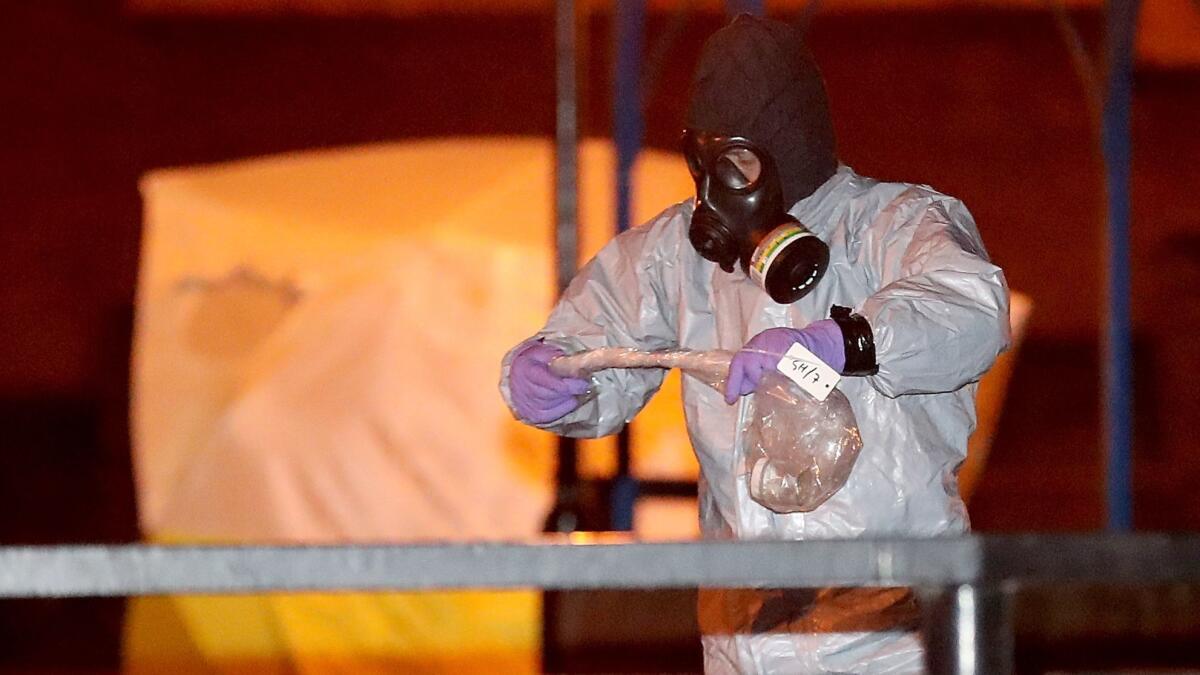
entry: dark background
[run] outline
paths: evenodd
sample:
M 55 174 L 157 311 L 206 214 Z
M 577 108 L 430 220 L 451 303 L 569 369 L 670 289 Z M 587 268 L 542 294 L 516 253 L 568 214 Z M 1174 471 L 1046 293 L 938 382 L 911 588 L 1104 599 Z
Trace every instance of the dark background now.
M 137 540 L 127 423 L 128 360 L 141 219 L 137 180 L 146 170 L 294 150 L 442 135 L 554 133 L 552 15 L 357 19 L 150 19 L 125 16 L 112 0 L 0 1 L 0 402 L 0 540 L 2 544 Z M 826 74 L 843 160 L 865 175 L 929 184 L 966 201 L 1013 288 L 1033 296 L 1035 308 L 987 471 L 971 506 L 973 525 L 980 531 L 1088 530 L 1103 527 L 1099 346 L 1103 285 L 1103 186 L 1096 130 L 1063 37 L 1048 12 L 967 10 L 935 13 L 817 15 L 811 26 L 811 44 Z M 1200 71 L 1140 69 L 1135 77 L 1133 243 L 1136 381 L 1135 518 L 1138 529 L 1200 530 L 1200 460 L 1193 437 L 1200 406 L 1192 379 L 1200 363 L 1200 175 L 1193 166 L 1200 156 Z M 0 603 L 0 637 L 9 663 L 114 664 L 120 604 L 106 601 L 10 602 Z M 647 103 L 647 144 L 675 148 L 689 79 L 702 39 L 721 23 L 716 15 L 693 15 L 667 53 Z M 610 39 L 607 19 L 598 16 L 585 31 L 582 129 L 587 136 L 610 133 Z M 1088 10 L 1071 16 L 1099 63 L 1102 17 Z M 25 638 L 40 622 L 59 626 L 67 645 Z M 672 19 L 651 15 L 647 44 L 658 45 Z

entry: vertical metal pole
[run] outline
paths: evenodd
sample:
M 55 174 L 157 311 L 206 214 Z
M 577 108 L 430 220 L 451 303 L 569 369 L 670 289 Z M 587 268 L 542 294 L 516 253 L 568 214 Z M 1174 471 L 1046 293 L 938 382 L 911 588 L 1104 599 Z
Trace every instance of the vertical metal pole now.
M 922 629 L 925 651 L 926 671 L 932 675 L 1006 675 L 1013 672 L 1013 633 L 1011 596 L 1000 588 L 985 586 L 962 585 L 950 587 L 923 590 L 920 597 L 922 613 Z
M 555 269 L 557 291 L 561 295 L 575 274 L 578 257 L 578 121 L 576 42 L 577 19 L 574 0 L 557 0 L 555 18 L 556 126 L 554 156 Z M 579 527 L 579 485 L 576 442 L 574 438 L 559 437 L 557 451 L 556 492 L 555 503 L 546 519 L 545 530 L 554 532 L 573 531 Z M 542 669 L 548 672 L 562 671 L 567 657 L 562 648 L 559 628 L 562 594 L 548 590 L 542 596 Z
M 555 171 L 554 177 L 556 278 L 559 294 L 565 289 L 575 274 L 578 256 L 578 121 L 576 43 L 577 18 L 574 0 L 557 0 L 555 21 L 556 107 Z M 572 438 L 560 437 L 558 444 L 557 490 L 556 504 L 545 527 L 551 531 L 571 531 L 578 527 L 579 484 L 576 441 Z
M 575 274 L 578 254 L 578 130 L 576 53 L 576 17 L 574 0 L 558 0 L 555 25 L 556 65 L 556 122 L 555 167 L 556 277 L 559 291 L 564 290 Z
M 641 68 L 645 34 L 645 0 L 623 0 L 615 5 L 615 25 L 614 116 L 614 137 L 617 157 L 616 194 L 616 224 L 618 232 L 623 232 L 631 226 L 632 170 L 642 142 L 644 125 L 641 102 Z
M 1108 68 L 1106 93 L 1101 124 L 1101 140 L 1105 165 L 1108 220 L 1106 248 L 1106 276 L 1107 316 L 1104 338 L 1104 379 L 1106 450 L 1107 525 L 1110 531 L 1128 531 L 1132 526 L 1133 365 L 1131 320 L 1129 234 L 1131 211 L 1130 195 L 1131 153 L 1130 124 L 1133 43 L 1138 9 L 1138 0 L 1107 0 L 1106 8 Z
M 619 234 L 631 226 L 632 171 L 642 143 L 644 127 L 641 92 L 641 69 L 645 30 L 645 0 L 622 0 L 614 5 L 615 16 L 614 45 L 615 49 L 613 106 L 616 159 L 616 229 Z M 631 438 L 627 425 L 617 437 L 617 470 L 610 499 L 612 530 L 631 530 L 638 486 L 631 472 Z

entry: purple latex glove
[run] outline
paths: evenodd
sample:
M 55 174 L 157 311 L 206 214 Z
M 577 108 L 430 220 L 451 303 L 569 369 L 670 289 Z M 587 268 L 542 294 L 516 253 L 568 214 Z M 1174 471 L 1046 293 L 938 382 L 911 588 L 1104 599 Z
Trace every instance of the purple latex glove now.
M 732 405 L 738 397 L 755 391 L 766 372 L 775 371 L 786 352 L 794 343 L 799 343 L 840 374 L 845 365 L 845 351 L 842 330 L 831 318 L 810 323 L 805 329 L 781 328 L 770 328 L 759 333 L 749 340 L 732 359 L 725 387 L 725 401 Z
M 557 420 L 575 409 L 580 404 L 576 397 L 585 393 L 589 387 L 589 381 L 581 379 L 560 377 L 550 372 L 548 365 L 551 360 L 565 353 L 560 348 L 538 341 L 529 342 L 518 350 L 512 361 L 509 374 L 509 391 L 514 410 L 519 418 L 532 424 L 544 424 Z

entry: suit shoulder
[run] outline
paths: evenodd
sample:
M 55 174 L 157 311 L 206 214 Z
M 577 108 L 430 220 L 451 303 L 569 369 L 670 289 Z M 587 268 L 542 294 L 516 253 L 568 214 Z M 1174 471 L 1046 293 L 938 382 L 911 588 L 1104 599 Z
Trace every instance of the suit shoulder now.
M 688 199 L 671 205 L 649 220 L 617 236 L 609 245 L 615 245 L 628 252 L 639 251 L 657 251 L 662 252 L 668 249 L 677 249 L 680 244 L 687 240 L 687 231 L 692 211 L 692 201 Z
M 957 223 L 974 222 L 964 202 L 928 185 L 895 181 L 884 181 L 858 176 L 854 186 L 856 200 L 866 210 L 873 210 L 880 216 L 885 216 L 893 226 L 900 227 L 922 221 L 932 209 L 949 220 Z M 866 218 L 870 222 L 876 218 Z

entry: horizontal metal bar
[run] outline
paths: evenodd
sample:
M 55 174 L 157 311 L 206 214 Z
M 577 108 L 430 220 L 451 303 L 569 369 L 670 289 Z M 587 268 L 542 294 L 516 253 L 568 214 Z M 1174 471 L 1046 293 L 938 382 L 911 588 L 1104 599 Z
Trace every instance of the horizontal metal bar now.
M 1027 585 L 1040 585 L 1062 583 L 1091 583 L 1109 585 L 1141 585 L 1178 582 L 1200 583 L 1200 536 L 1189 534 L 1127 534 L 1116 533 L 1100 535 L 1037 535 L 980 537 L 982 566 L 980 581 L 1019 581 Z
M 873 586 L 881 585 L 936 586 L 992 581 L 1082 582 L 1128 584 L 1200 580 L 1200 537 L 1103 536 L 1095 537 L 972 537 L 914 540 L 771 541 L 660 543 L 581 543 L 578 537 L 528 544 L 495 543 L 386 546 L 308 546 L 286 547 L 101 546 L 0 547 L 0 597 L 48 597 L 374 590 L 418 590 L 472 588 L 598 589 L 603 588 Z
M 637 481 L 638 489 L 638 495 L 642 497 L 670 497 L 695 498 L 698 494 L 698 486 L 696 481 L 645 479 Z

